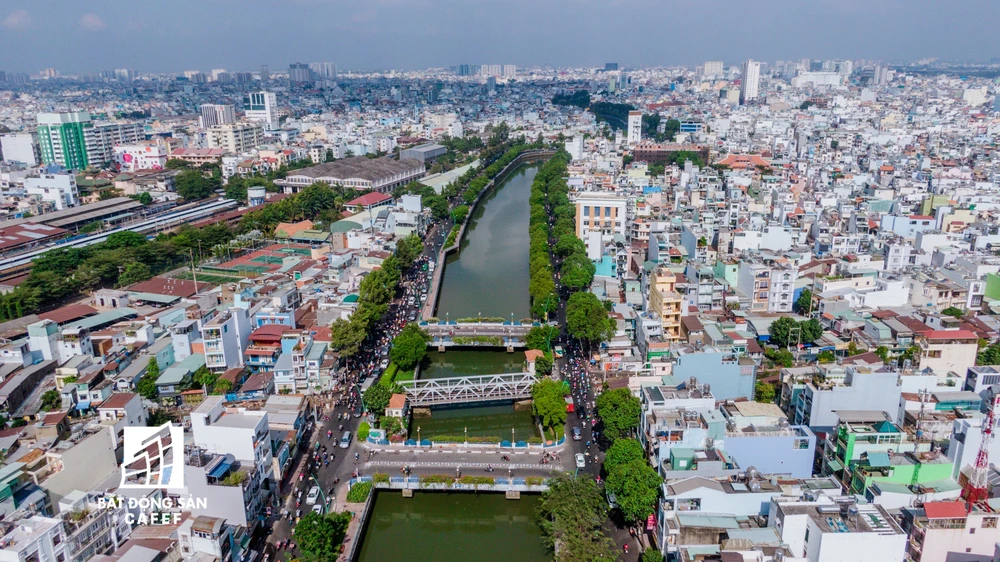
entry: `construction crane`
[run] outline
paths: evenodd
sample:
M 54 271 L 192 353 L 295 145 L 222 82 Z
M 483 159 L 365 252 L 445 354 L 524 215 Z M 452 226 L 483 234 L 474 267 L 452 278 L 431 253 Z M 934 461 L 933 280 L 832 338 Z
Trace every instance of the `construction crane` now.
M 1000 393 L 993 398 L 992 406 L 988 411 L 982 426 L 981 434 L 982 438 L 980 446 L 972 472 L 963 487 L 962 496 L 969 506 L 987 499 L 989 494 L 987 488 L 989 468 L 989 446 L 993 439 L 996 420 L 996 413 L 1000 404 Z

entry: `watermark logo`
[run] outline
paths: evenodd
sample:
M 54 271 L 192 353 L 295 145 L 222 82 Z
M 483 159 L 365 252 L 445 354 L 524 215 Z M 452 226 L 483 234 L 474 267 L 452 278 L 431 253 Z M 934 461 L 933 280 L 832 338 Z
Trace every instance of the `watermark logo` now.
M 124 437 L 121 488 L 145 489 L 166 488 L 183 488 L 184 483 L 183 429 L 168 422 L 162 425 L 154 427 L 124 427 Z

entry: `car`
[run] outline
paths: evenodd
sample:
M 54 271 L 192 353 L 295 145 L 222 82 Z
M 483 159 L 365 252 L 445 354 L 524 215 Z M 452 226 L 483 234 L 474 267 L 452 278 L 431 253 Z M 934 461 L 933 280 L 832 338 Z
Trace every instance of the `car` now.
M 316 504 L 312 509 L 312 512 L 317 514 L 319 515 L 323 515 L 324 506 L 320 504 Z
M 388 359 L 383 359 L 380 364 L 380 368 L 384 370 L 385 369 L 389 366 L 389 362 Z
M 617 508 L 617 499 L 615 494 L 609 491 L 606 496 L 608 503 L 610 508 L 613 509 Z
M 573 440 L 578 441 L 582 440 L 582 432 L 580 426 L 576 426 L 572 428 L 572 436 Z
M 575 456 L 575 463 L 577 468 L 585 468 L 586 462 L 585 456 L 581 453 L 577 453 Z
M 316 504 L 319 498 L 320 492 L 318 486 L 313 486 L 309 491 L 307 495 L 306 501 L 307 505 L 312 505 Z

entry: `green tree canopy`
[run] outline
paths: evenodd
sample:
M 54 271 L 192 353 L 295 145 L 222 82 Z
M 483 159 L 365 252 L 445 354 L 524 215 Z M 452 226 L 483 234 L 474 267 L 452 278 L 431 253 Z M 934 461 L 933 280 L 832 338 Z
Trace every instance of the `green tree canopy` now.
M 955 318 L 960 318 L 964 315 L 964 311 L 962 309 L 952 306 L 943 309 L 941 314 L 951 316 Z
M 553 368 L 553 362 L 551 358 L 547 355 L 543 355 L 536 359 L 535 364 L 536 373 L 543 375 L 548 375 L 552 372 Z
M 394 390 L 388 386 L 380 384 L 373 384 L 364 392 L 363 399 L 365 408 L 370 412 L 380 417 L 389 403 Z
M 428 343 L 432 337 L 415 323 L 409 323 L 393 340 L 392 347 L 390 353 L 392 360 L 404 370 L 412 369 L 421 362 L 426 355 Z
M 310 562 L 323 562 L 337 559 L 340 553 L 342 544 L 352 517 L 349 512 L 321 515 L 314 512 L 308 512 L 295 527 L 295 539 L 303 560 Z
M 127 265 L 118 279 L 118 285 L 123 287 L 150 279 L 153 275 L 152 271 L 149 265 L 139 262 L 132 262 Z
M 800 295 L 795 301 L 794 306 L 795 311 L 801 314 L 808 314 L 812 312 L 812 292 L 808 289 L 803 289 Z
M 773 403 L 776 395 L 776 391 L 774 385 L 770 383 L 762 381 L 757 381 L 755 384 L 755 394 L 754 398 L 756 402 L 763 403 Z
M 529 349 L 547 350 L 547 343 L 555 340 L 558 336 L 559 329 L 554 326 L 544 325 L 532 327 L 526 335 L 526 347 Z
M 536 512 L 545 545 L 555 551 L 555 562 L 615 562 L 618 558 L 618 550 L 614 542 L 604 534 L 602 528 L 606 518 L 606 503 L 597 484 L 590 478 L 573 479 L 570 475 L 560 474 L 549 480 L 549 489 L 544 492 Z
M 549 378 L 545 378 L 535 383 L 532 388 L 532 407 L 535 414 L 546 428 L 552 428 L 564 425 L 567 417 L 566 408 L 564 397 L 565 388 L 562 382 L 556 381 Z
M 357 320 L 353 317 L 350 319 L 337 318 L 331 326 L 331 347 L 345 357 L 351 357 L 355 355 L 360 351 L 361 345 L 366 336 L 367 328 L 362 322 Z
M 642 446 L 638 440 L 629 438 L 616 440 L 607 451 L 603 465 L 604 470 L 606 474 L 610 474 L 616 467 L 629 464 L 635 462 L 646 462 L 646 456 Z
M 773 322 L 768 329 L 770 336 L 769 342 L 781 347 L 787 347 L 791 340 L 791 335 L 793 331 L 799 324 L 791 317 L 783 316 Z
M 616 466 L 608 475 L 606 483 L 608 490 L 616 495 L 618 508 L 622 513 L 626 521 L 635 522 L 643 521 L 654 512 L 660 489 L 662 479 L 646 460 L 641 460 Z
M 47 411 L 58 409 L 61 405 L 61 397 L 59 391 L 53 389 L 42 394 L 40 410 Z
M 604 392 L 597 397 L 596 404 L 597 412 L 603 423 L 604 427 L 603 435 L 613 441 L 629 435 L 640 422 L 641 406 L 639 399 L 634 396 L 628 388 L 619 388 Z
M 160 370 L 155 357 L 150 357 L 145 374 L 141 378 L 137 386 L 137 390 L 145 399 L 154 400 L 158 397 L 158 391 L 155 382 L 160 377 Z
M 207 177 L 199 170 L 190 169 L 180 172 L 175 179 L 175 188 L 177 193 L 186 200 L 194 200 L 209 197 L 215 189 L 219 187 L 220 181 L 213 177 Z
M 582 340 L 591 344 L 609 340 L 614 334 L 614 324 L 601 302 L 592 292 L 579 292 L 574 294 L 569 298 L 566 308 L 566 318 L 567 330 L 572 337 Z

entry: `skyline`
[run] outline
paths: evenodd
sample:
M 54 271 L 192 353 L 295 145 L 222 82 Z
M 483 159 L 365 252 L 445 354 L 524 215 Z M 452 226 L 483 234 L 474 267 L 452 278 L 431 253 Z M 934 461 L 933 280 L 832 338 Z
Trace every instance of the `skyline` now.
M 926 58 L 985 61 L 1000 54 L 990 41 L 990 23 L 1000 19 L 1000 3 L 972 0 L 965 6 L 978 17 L 971 20 L 949 6 L 926 0 L 886 0 L 875 2 L 823 0 L 804 7 L 781 0 L 761 0 L 750 10 L 735 10 L 735 0 L 696 2 L 685 0 L 617 0 L 608 4 L 597 0 L 485 1 L 472 5 L 454 0 L 290 0 L 279 5 L 258 0 L 212 0 L 196 4 L 191 0 L 146 6 L 142 12 L 123 11 L 112 0 L 96 0 L 81 8 L 66 0 L 18 1 L 0 10 L 0 69 L 33 73 L 50 66 L 68 74 L 97 72 L 111 68 L 133 68 L 142 72 L 163 73 L 195 69 L 257 70 L 265 64 L 274 71 L 286 69 L 290 62 L 332 61 L 344 69 L 424 69 L 466 63 L 488 63 L 564 67 L 598 66 L 610 60 L 637 67 L 692 65 L 708 60 L 725 60 L 729 65 L 748 58 L 767 61 L 809 58 L 911 61 Z M 628 29 L 629 42 L 616 41 L 613 36 Z

